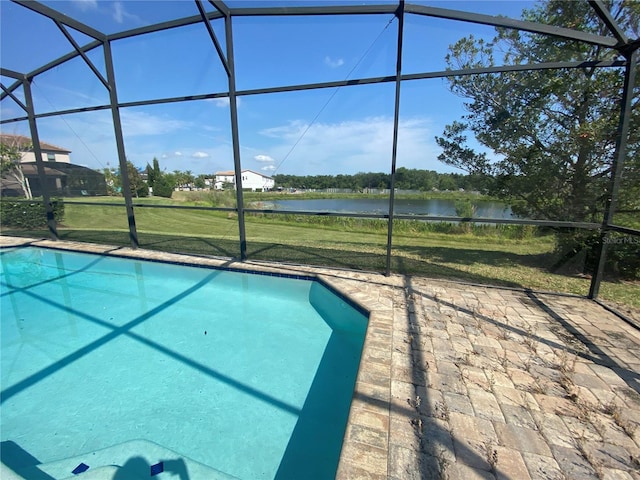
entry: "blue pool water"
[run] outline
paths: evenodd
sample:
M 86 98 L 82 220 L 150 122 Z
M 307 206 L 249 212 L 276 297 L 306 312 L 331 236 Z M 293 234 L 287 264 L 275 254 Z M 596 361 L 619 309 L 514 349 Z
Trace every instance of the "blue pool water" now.
M 139 439 L 148 440 L 226 474 L 243 479 L 334 478 L 368 319 L 318 282 L 67 252 L 32 247 L 1 250 L 1 440 L 36 461 L 47 463 Z

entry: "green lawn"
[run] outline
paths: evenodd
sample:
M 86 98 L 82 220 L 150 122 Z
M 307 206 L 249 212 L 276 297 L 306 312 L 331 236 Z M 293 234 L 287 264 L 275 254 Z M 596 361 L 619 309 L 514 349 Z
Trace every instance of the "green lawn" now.
M 440 231 L 421 222 L 398 222 L 395 226 L 391 264 L 393 272 L 467 281 L 476 283 L 572 293 L 587 295 L 590 280 L 579 274 L 580 258 L 552 274 L 550 268 L 557 259 L 554 253 L 554 238 L 552 234 L 541 234 L 531 227 L 481 228 L 462 234 L 457 226 L 446 226 Z M 387 230 L 385 221 L 336 217 L 246 215 L 247 254 L 250 259 L 293 262 L 383 272 L 386 267 Z M 135 212 L 140 245 L 145 248 L 187 253 L 239 257 L 238 225 L 235 213 L 226 211 L 153 208 L 136 207 Z M 114 206 L 65 204 L 65 219 L 58 229 L 61 239 L 122 245 L 129 245 L 127 220 L 122 199 L 105 199 Z M 617 305 L 640 308 L 640 284 L 636 282 L 606 281 L 601 286 L 600 297 Z M 189 202 L 155 198 L 134 200 L 140 204 L 194 204 Z M 44 236 L 45 232 L 14 232 L 4 229 L 4 234 L 37 235 Z M 93 202 L 106 201 L 103 197 Z

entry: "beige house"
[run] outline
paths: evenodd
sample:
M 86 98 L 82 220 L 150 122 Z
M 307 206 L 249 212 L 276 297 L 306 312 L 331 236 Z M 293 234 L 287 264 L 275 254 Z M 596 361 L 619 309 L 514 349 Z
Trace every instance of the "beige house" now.
M 44 166 L 44 179 L 47 191 L 52 195 L 71 196 L 98 196 L 107 195 L 106 181 L 103 174 L 86 167 L 72 164 L 70 160 L 71 151 L 45 142 L 40 141 Z M 42 196 L 43 190 L 30 137 L 7 134 L 0 134 L 0 143 L 16 148 L 21 155 L 19 169 L 6 172 L 0 179 L 0 195 L 4 196 L 19 197 L 24 196 L 28 198 Z
M 0 134 L 0 143 L 17 148 L 22 155 L 21 163 L 34 162 L 36 161 L 35 153 L 33 152 L 31 139 L 27 136 L 8 134 Z M 42 160 L 46 162 L 51 162 L 70 163 L 70 151 L 60 147 L 40 141 L 42 156 Z
M 257 191 L 268 191 L 274 188 L 275 183 L 274 179 L 270 177 L 251 170 L 244 170 L 241 172 L 242 176 L 242 188 L 246 190 Z M 214 188 L 218 190 L 223 189 L 225 184 L 233 184 L 235 189 L 236 184 L 234 171 L 222 171 L 220 172 L 216 172 Z

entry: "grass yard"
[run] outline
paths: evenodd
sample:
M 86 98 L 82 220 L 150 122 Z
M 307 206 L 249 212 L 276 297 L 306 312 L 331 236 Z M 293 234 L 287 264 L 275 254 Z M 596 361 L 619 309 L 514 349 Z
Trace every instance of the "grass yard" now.
M 391 265 L 393 272 L 427 276 L 485 284 L 587 295 L 591 281 L 580 274 L 581 258 L 577 258 L 559 272 L 551 273 L 550 268 L 556 260 L 554 236 L 550 233 L 543 234 L 530 227 L 515 226 L 501 227 L 477 227 L 427 224 L 413 221 L 395 221 Z M 387 225 L 385 220 L 340 217 L 246 214 L 245 221 L 248 259 L 289 262 L 383 272 L 386 268 Z M 235 212 L 166 208 L 139 207 L 135 207 L 136 222 L 141 247 L 167 251 L 228 257 L 239 257 L 238 225 Z M 66 202 L 64 222 L 58 227 L 61 239 L 129 246 L 126 214 L 122 199 L 105 199 L 110 205 L 76 205 Z M 636 282 L 606 281 L 601 284 L 600 297 L 622 309 L 631 308 L 640 309 L 640 284 Z M 139 205 L 183 205 L 202 206 L 211 200 L 201 200 L 197 203 L 154 198 L 134 200 Z M 17 232 L 4 229 L 5 234 L 47 236 L 45 231 Z M 103 197 L 94 202 L 105 202 Z

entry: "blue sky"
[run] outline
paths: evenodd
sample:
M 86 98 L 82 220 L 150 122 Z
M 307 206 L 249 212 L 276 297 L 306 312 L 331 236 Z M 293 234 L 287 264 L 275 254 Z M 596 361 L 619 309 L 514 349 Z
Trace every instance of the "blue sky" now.
M 238 107 L 242 167 L 269 174 L 316 175 L 390 170 L 394 96 L 394 83 L 240 97 Z M 238 90 L 394 74 L 397 21 L 390 15 L 321 17 L 234 17 L 233 30 Z M 140 168 L 158 157 L 162 169 L 210 173 L 233 168 L 228 99 L 216 99 L 121 109 L 127 158 Z M 227 79 L 203 24 L 190 26 L 113 42 L 113 53 L 119 101 L 123 102 L 227 91 Z M 451 94 L 444 79 L 403 82 L 397 166 L 445 171 L 454 171 L 437 160 L 439 150 L 434 140 L 447 124 L 463 115 L 463 100 Z M 51 20 L 4 0 L 0 0 L 0 59 L 4 68 L 26 73 L 72 50 L 71 46 Z M 110 110 L 39 119 L 38 126 L 41 140 L 70 149 L 72 162 L 97 169 L 118 166 Z M 198 13 L 193 1 L 128 1 L 79 0 L 42 2 L 107 34 Z M 444 70 L 447 47 L 465 35 L 492 38 L 494 28 L 408 15 L 405 25 L 403 73 Z M 79 57 L 35 78 L 33 89 L 36 112 L 108 104 L 108 92 Z M 522 9 L 532 7 L 532 1 L 415 1 L 414 3 L 518 18 Z M 8 97 L 0 103 L 1 119 L 23 115 L 19 107 Z M 3 133 L 29 134 L 26 122 L 1 125 Z M 105 74 L 102 48 L 88 53 L 98 69 Z M 224 26 L 221 20 L 212 23 L 219 39 L 224 43 Z M 267 2 L 229 1 L 229 6 L 263 5 Z M 82 45 L 90 40 L 74 30 L 73 37 Z M 2 76 L 4 86 L 14 82 Z

